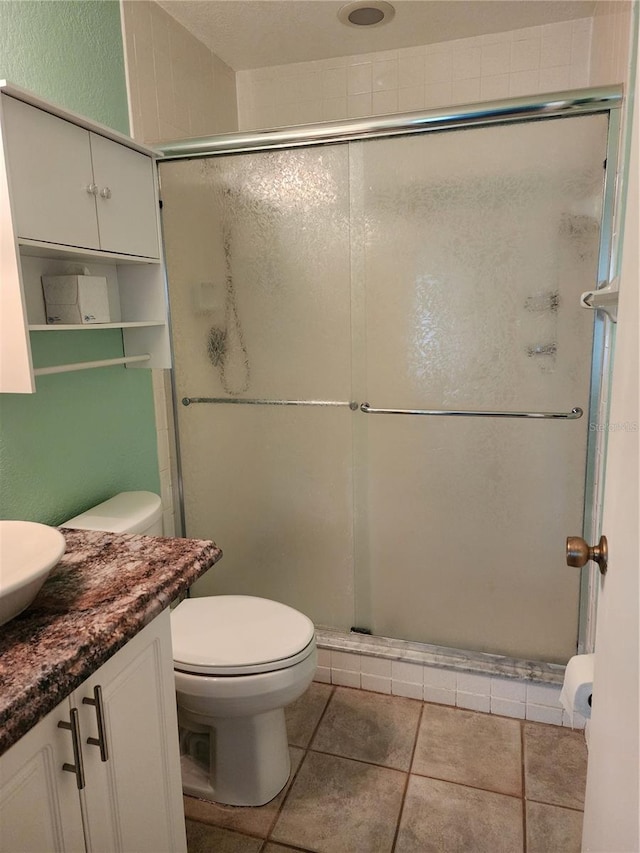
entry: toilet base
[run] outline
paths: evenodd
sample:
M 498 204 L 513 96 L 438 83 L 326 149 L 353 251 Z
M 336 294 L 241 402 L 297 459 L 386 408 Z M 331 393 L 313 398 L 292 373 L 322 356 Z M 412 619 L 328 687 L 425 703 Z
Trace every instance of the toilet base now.
M 183 788 L 185 794 L 218 803 L 240 806 L 261 806 L 272 800 L 286 785 L 290 774 L 290 762 L 284 712 L 281 708 L 244 718 L 217 718 L 207 720 L 208 725 L 203 725 L 203 718 L 179 707 L 179 723 L 181 730 L 181 761 Z

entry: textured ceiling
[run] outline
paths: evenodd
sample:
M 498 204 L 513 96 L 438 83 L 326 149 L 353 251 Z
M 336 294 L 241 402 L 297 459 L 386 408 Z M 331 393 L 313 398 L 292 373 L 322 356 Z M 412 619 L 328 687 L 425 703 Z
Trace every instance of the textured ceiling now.
M 389 23 L 377 27 L 359 28 L 340 24 L 336 14 L 344 4 L 343 0 L 159 0 L 159 4 L 234 70 L 254 68 L 420 45 L 591 16 L 595 8 L 595 0 L 395 0 L 396 15 Z

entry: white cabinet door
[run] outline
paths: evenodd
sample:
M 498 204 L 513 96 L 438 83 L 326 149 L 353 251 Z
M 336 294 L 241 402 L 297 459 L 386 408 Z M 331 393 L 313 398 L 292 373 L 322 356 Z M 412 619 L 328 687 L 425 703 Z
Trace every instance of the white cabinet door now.
M 3 127 L 7 142 L 12 204 L 16 236 L 39 241 L 154 258 L 159 257 L 158 220 L 153 161 L 151 157 L 7 95 L 3 100 Z
M 0 764 L 0 850 L 4 853 L 51 853 L 55 851 L 85 851 L 80 803 L 75 775 L 62 769 L 64 763 L 74 764 L 70 732 L 59 728 L 58 721 L 69 721 L 69 705 L 65 701 L 40 722 L 2 756 Z
M 10 177 L 10 189 L 17 236 L 47 242 L 86 247 L 99 247 L 95 196 L 87 189 L 94 183 L 88 131 L 62 119 L 10 97 L 3 97 L 3 130 L 6 139 Z
M 71 703 L 80 710 L 86 782 L 82 797 L 87 829 L 87 849 L 96 853 L 123 851 L 142 853 L 179 853 L 186 850 L 172 657 L 168 611 L 165 611 L 105 664 L 72 695 Z M 99 740 L 96 706 L 85 704 L 84 699 L 95 700 L 95 687 L 101 687 L 108 758 L 103 762 L 99 746 L 87 743 L 88 738 Z
M 100 246 L 102 250 L 155 258 L 159 256 L 157 216 L 154 169 L 151 158 L 133 150 L 117 144 L 95 133 L 90 133 L 94 181 L 97 187 L 98 224 L 100 237 Z

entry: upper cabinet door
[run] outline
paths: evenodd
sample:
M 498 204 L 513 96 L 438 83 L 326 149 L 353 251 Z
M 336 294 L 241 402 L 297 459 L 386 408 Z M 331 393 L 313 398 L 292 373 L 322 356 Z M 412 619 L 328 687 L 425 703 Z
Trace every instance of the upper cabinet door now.
M 99 247 L 99 240 L 96 216 L 96 200 L 91 191 L 93 179 L 89 133 L 84 129 L 11 97 L 4 97 L 3 101 L 4 115 L 4 132 L 7 144 L 10 172 L 12 205 L 17 236 L 47 242 L 86 247 Z
M 102 250 L 155 258 L 159 256 L 155 183 L 153 161 L 147 156 L 118 144 L 99 135 L 90 133 L 94 181 L 97 187 L 96 198 L 100 239 L 100 246 Z

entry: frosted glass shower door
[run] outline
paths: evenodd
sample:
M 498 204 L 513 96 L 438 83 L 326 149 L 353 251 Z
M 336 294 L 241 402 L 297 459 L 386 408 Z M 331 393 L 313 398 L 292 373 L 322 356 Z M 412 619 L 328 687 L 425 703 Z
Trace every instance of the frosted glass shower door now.
M 187 536 L 216 539 L 225 558 L 195 586 L 196 594 L 251 594 L 279 600 L 306 613 L 314 622 L 349 630 L 353 617 L 352 411 L 348 407 L 351 385 L 348 149 L 342 146 L 160 164 L 178 398 L 203 397 L 237 400 L 345 402 L 343 407 L 223 403 L 194 403 L 178 411 Z
M 362 234 L 361 244 L 352 248 L 355 297 L 364 330 L 353 373 L 362 380 L 356 394 L 376 408 L 569 412 L 576 405 L 586 412 L 580 420 L 554 420 L 362 415 L 357 423 L 356 623 L 379 635 L 530 659 L 565 662 L 576 650 L 580 574 L 564 565 L 564 537 L 582 528 L 593 327 L 593 313 L 579 308 L 579 294 L 596 285 L 607 118 L 595 116 L 424 135 L 352 144 L 351 177 L 354 231 Z

